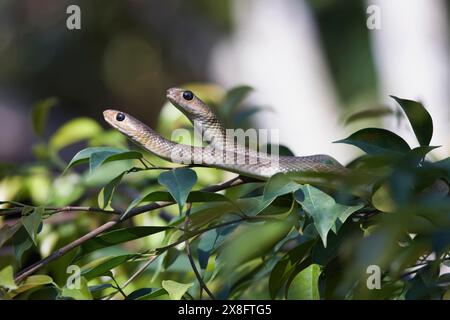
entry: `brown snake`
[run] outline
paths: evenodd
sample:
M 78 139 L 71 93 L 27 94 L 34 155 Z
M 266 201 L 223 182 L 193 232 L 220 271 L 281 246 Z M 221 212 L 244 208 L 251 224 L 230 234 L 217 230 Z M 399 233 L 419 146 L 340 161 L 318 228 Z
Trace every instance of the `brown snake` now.
M 166 160 L 177 163 L 203 165 L 223 169 L 250 177 L 261 179 L 267 179 L 277 173 L 312 171 L 317 172 L 347 172 L 346 168 L 333 158 L 327 155 L 295 156 L 275 156 L 249 149 L 242 145 L 230 141 L 225 134 L 225 130 L 212 110 L 191 92 L 176 88 L 167 90 L 167 98 L 193 122 L 195 126 L 201 123 L 203 136 L 211 143 L 205 147 L 198 147 L 175 143 L 166 139 L 137 119 L 123 112 L 115 110 L 105 110 L 103 114 L 105 119 L 109 124 L 152 153 Z
M 123 112 L 115 110 L 105 110 L 103 114 L 106 121 L 113 127 L 150 152 L 166 160 L 177 163 L 200 165 L 222 169 L 258 179 L 266 180 L 277 173 L 300 172 L 325 172 L 347 175 L 350 171 L 331 156 L 322 154 L 307 156 L 275 156 L 247 148 L 246 146 L 235 142 L 234 137 L 229 137 L 213 110 L 190 91 L 178 88 L 172 88 L 167 91 L 167 97 L 173 105 L 186 115 L 193 124 L 195 129 L 201 132 L 209 144 L 205 147 L 200 147 L 181 144 L 166 139 L 137 119 Z M 439 179 L 430 187 L 430 191 L 448 194 L 450 186 L 444 181 Z

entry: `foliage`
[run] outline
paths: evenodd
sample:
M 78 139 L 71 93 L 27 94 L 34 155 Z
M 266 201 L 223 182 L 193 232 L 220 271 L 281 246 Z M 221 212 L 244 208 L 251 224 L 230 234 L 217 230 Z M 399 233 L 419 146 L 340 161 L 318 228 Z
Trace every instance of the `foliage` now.
M 105 130 L 90 118 L 74 119 L 55 132 L 48 140 L 44 140 L 47 114 L 57 100 L 48 99 L 37 104 L 33 112 L 33 124 L 40 141 L 34 148 L 36 161 L 23 165 L 1 165 L 0 185 L 9 191 L 0 203 L 2 258 L 0 264 L 0 294 L 3 299 L 204 299 L 206 288 L 210 297 L 226 299 L 268 298 L 275 299 L 441 299 L 450 297 L 449 283 L 450 273 L 439 271 L 450 262 L 450 203 L 447 185 L 450 179 L 450 158 L 433 162 L 425 158 L 434 147 L 429 145 L 434 125 L 426 109 L 418 102 L 393 97 L 406 114 L 420 146 L 412 147 L 395 133 L 381 128 L 364 128 L 337 142 L 354 145 L 366 153 L 347 165 L 353 172 L 349 175 L 314 173 L 276 174 L 266 182 L 242 179 L 210 187 L 224 179 L 224 172 L 208 168 L 174 167 L 142 150 L 129 150 L 124 137 L 113 130 Z M 252 89 L 246 86 L 233 89 L 213 103 L 226 123 L 244 123 L 261 108 L 248 108 L 253 112 L 242 112 L 237 108 Z M 87 145 L 67 162 L 62 159 L 61 150 L 81 140 Z M 371 110 L 354 116 L 351 121 L 388 114 Z M 371 270 L 379 270 L 380 287 L 374 289 L 369 285 L 376 275 Z M 71 281 L 77 266 L 80 271 L 76 287 Z M 39 259 L 51 257 L 40 264 Z

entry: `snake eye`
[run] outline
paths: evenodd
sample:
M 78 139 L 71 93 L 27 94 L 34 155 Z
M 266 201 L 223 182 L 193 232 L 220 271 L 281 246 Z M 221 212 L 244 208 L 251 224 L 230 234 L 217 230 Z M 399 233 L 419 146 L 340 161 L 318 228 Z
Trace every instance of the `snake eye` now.
M 186 100 L 192 100 L 194 96 L 194 94 L 190 91 L 184 91 L 183 94 L 183 98 Z
M 116 119 L 118 121 L 123 121 L 125 118 L 125 114 L 124 114 L 120 112 L 118 114 L 117 112 Z

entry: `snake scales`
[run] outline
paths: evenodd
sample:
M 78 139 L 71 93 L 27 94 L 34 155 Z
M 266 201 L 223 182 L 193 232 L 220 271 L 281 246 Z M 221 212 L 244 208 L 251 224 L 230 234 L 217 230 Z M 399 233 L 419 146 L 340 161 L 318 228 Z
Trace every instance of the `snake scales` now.
M 196 164 L 223 169 L 243 175 L 260 179 L 267 179 L 278 172 L 300 172 L 304 171 L 325 172 L 335 172 L 342 173 L 348 170 L 337 161 L 329 155 L 293 156 L 276 156 L 250 149 L 233 141 L 226 135 L 226 131 L 221 124 L 213 110 L 191 92 L 176 88 L 167 90 L 167 98 L 181 111 L 185 114 L 198 130 L 202 132 L 209 145 L 202 147 L 192 146 L 176 143 L 166 139 L 137 119 L 123 112 L 115 110 L 105 110 L 103 114 L 105 119 L 109 124 L 152 153 L 162 158 L 172 162 L 187 164 Z
M 247 148 L 246 146 L 235 142 L 234 138 L 230 139 L 214 111 L 190 91 L 177 88 L 172 88 L 167 91 L 167 97 L 193 124 L 195 129 L 201 132 L 209 144 L 205 147 L 192 146 L 176 143 L 165 138 L 137 119 L 123 112 L 110 109 L 103 112 L 105 120 L 112 126 L 127 136 L 133 141 L 152 153 L 166 160 L 178 163 L 202 165 L 226 170 L 250 177 L 266 180 L 277 173 L 298 172 L 326 172 L 341 175 L 347 175 L 350 171 L 331 156 L 322 154 L 307 156 L 275 156 Z M 450 188 L 447 182 L 439 178 L 429 187 L 423 191 L 448 195 Z

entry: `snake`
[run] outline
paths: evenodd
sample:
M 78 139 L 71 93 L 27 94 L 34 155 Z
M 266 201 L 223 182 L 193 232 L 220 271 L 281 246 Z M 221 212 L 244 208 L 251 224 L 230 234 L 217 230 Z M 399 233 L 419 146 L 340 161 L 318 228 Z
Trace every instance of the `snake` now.
M 188 118 L 196 130 L 200 132 L 209 144 L 205 146 L 194 146 L 177 143 L 167 139 L 136 118 L 122 111 L 111 109 L 105 110 L 103 114 L 105 121 L 111 126 L 125 135 L 132 141 L 151 153 L 168 161 L 183 164 L 204 166 L 221 169 L 252 178 L 266 180 L 278 173 L 309 173 L 313 172 L 334 174 L 338 176 L 350 176 L 351 170 L 340 163 L 334 158 L 325 154 L 319 154 L 307 156 L 284 156 L 274 155 L 248 148 L 243 144 L 236 143 L 233 136 L 229 136 L 214 110 L 205 103 L 191 91 L 180 88 L 169 88 L 166 94 L 167 99 Z M 428 188 L 428 192 L 435 192 L 448 196 L 450 191 L 450 185 L 445 181 L 439 178 Z
M 210 143 L 206 146 L 194 146 L 177 143 L 167 139 L 136 118 L 122 111 L 111 109 L 105 110 L 103 114 L 105 121 L 111 126 L 125 135 L 132 141 L 151 153 L 159 157 L 174 163 L 200 165 L 229 171 L 256 179 L 267 180 L 272 176 L 278 173 L 301 172 L 321 172 L 344 173 L 349 170 L 331 156 L 323 154 L 304 156 L 280 156 L 254 150 L 234 142 L 227 138 L 226 131 L 214 111 L 191 91 L 178 88 L 172 88 L 167 90 L 166 98 L 187 117 L 203 134 L 205 139 Z

